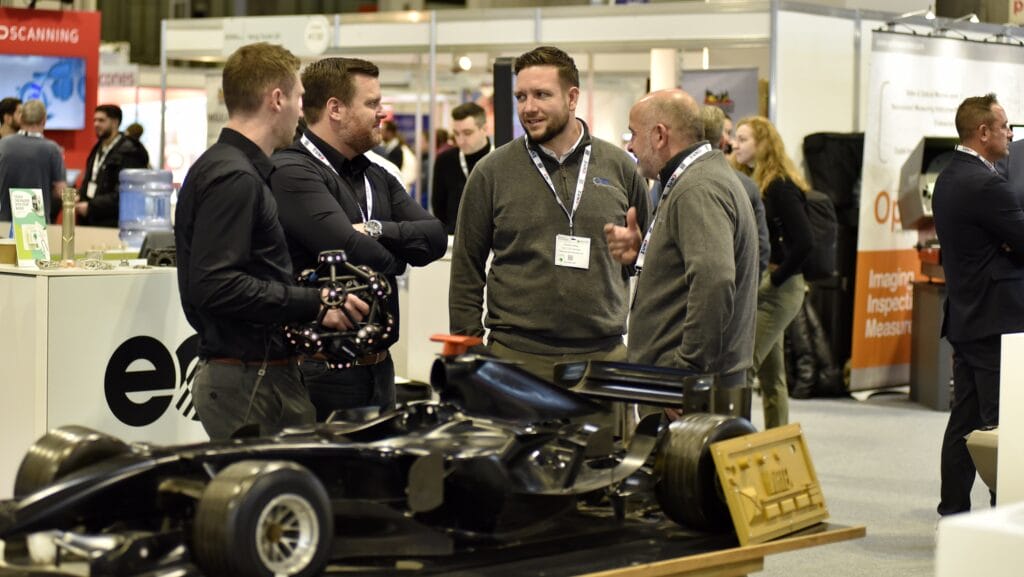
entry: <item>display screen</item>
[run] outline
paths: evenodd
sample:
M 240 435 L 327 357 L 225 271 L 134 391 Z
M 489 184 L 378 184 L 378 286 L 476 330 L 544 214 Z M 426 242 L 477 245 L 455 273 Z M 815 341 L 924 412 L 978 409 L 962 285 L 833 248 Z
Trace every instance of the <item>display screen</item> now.
M 34 99 L 42 100 L 47 109 L 46 130 L 78 130 L 85 127 L 85 63 L 83 58 L 2 54 L 0 58 L 0 98 L 14 96 L 25 102 Z
M 1024 125 L 1020 124 L 1011 125 L 1012 135 L 1012 140 L 1016 141 L 1024 139 Z

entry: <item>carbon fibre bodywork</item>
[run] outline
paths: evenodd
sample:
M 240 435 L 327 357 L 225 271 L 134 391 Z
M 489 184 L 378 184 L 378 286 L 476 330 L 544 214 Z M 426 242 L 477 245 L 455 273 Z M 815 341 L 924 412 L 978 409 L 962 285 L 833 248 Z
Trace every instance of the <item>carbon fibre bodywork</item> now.
M 125 445 L 123 450 L 61 476 L 54 482 L 0 504 L 0 538 L 11 544 L 43 531 L 63 551 L 87 559 L 92 575 L 181 575 L 194 557 L 196 510 L 215 477 L 236 464 L 255 462 L 295 464 L 311 473 L 326 491 L 334 520 L 329 559 L 449 555 L 462 549 L 542 537 L 554 519 L 577 508 L 579 497 L 613 503 L 627 480 L 651 475 L 650 460 L 658 445 L 660 418 L 655 414 L 639 422 L 627 447 L 613 441 L 609 430 L 579 423 L 606 409 L 585 396 L 541 381 L 512 365 L 486 357 L 466 356 L 436 361 L 431 379 L 439 399 L 410 403 L 393 412 L 356 421 L 335 421 L 306 428 L 287 430 L 275 436 L 167 447 L 148 444 Z M 59 460 L 60 456 L 42 455 L 41 459 Z M 651 480 L 632 485 L 650 487 Z

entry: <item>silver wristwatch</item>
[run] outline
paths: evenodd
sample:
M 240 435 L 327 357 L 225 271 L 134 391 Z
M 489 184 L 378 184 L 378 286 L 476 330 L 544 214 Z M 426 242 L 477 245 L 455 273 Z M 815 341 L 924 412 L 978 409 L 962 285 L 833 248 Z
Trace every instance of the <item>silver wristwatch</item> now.
M 377 220 L 369 220 L 365 222 L 364 229 L 367 235 L 372 238 L 377 239 L 382 235 L 383 229 L 381 222 Z

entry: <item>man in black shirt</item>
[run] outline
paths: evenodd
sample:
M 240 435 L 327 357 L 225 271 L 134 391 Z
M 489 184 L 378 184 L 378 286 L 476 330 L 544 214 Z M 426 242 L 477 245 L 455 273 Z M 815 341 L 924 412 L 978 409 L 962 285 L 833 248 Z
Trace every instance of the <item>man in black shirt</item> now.
M 303 87 L 298 76 L 299 60 L 281 46 L 259 43 L 241 47 L 228 59 L 223 72 L 223 94 L 230 118 L 219 139 L 187 172 L 176 209 L 176 239 L 179 288 L 185 315 L 199 335 L 199 363 L 192 393 L 200 421 L 212 439 L 225 439 L 244 425 L 258 423 L 261 434 L 271 434 L 285 427 L 314 423 L 314 412 L 297 367 L 297 361 L 285 343 L 280 324 L 313 320 L 320 311 L 321 301 L 318 289 L 296 286 L 284 234 L 277 217 L 277 206 L 267 184 L 273 169 L 269 156 L 275 148 L 290 144 L 301 110 Z M 322 323 L 328 328 L 349 329 L 353 327 L 341 310 L 329 310 Z M 366 304 L 351 295 L 345 306 L 358 322 L 367 311 Z
M 118 130 L 123 117 L 120 107 L 110 104 L 105 104 L 97 107 L 94 113 L 94 128 L 98 141 L 89 154 L 82 180 L 82 196 L 76 204 L 77 224 L 92 226 L 117 227 L 119 223 L 119 177 L 121 170 L 129 168 L 141 169 L 149 166 L 148 151 L 135 139 L 127 136 Z
M 442 224 L 416 203 L 392 174 L 363 156 L 381 140 L 380 123 L 383 117 L 378 67 L 367 61 L 348 58 L 327 58 L 311 64 L 302 73 L 304 112 L 307 127 L 293 145 L 274 155 L 275 170 L 270 182 L 296 270 L 314 267 L 317 254 L 326 249 L 344 249 L 351 264 L 365 265 L 386 275 L 394 288 L 389 304 L 397 325 L 392 333 L 397 340 L 398 298 L 394 277 L 404 272 L 406 265 L 423 266 L 441 257 L 448 248 Z M 307 359 L 300 367 L 320 420 L 325 420 L 333 410 L 372 405 L 387 410 L 395 405 L 394 364 L 387 351 L 357 360 L 353 368 L 341 370 L 328 369 L 325 363 Z
M 433 212 L 444 224 L 447 234 L 454 234 L 459 207 L 464 187 L 469 175 L 476 163 L 495 148 L 487 135 L 485 110 L 476 103 L 466 102 L 452 109 L 453 131 L 456 147 L 437 155 L 433 178 L 432 203 Z

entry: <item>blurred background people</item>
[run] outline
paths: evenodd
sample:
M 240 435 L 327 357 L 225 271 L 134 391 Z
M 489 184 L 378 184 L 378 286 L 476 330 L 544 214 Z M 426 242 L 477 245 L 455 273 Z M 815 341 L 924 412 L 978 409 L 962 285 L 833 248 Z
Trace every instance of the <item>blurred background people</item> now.
M 0 221 L 12 221 L 9 193 L 10 188 L 42 189 L 44 214 L 48 222 L 52 221 L 52 208 L 59 207 L 60 196 L 65 187 L 65 169 L 62 150 L 56 143 L 43 136 L 46 120 L 46 107 L 41 100 L 29 100 L 21 108 L 21 130 L 0 140 Z
M 119 175 L 121 170 L 128 168 L 147 168 L 149 164 L 148 153 L 137 140 L 125 136 L 119 129 L 123 117 L 121 108 L 111 104 L 97 106 L 94 113 L 94 129 L 98 140 L 91 151 L 87 160 L 80 193 L 80 199 L 76 206 L 76 215 L 79 224 L 91 226 L 117 227 L 119 215 Z
M 432 199 L 431 200 L 433 212 L 443 223 L 448 234 L 454 234 L 459 206 L 464 188 L 470 173 L 475 165 L 490 152 L 494 150 L 493 144 L 488 136 L 485 110 L 476 103 L 468 102 L 454 108 L 451 114 L 453 121 L 452 126 L 456 147 L 438 154 L 434 167 Z
M 737 169 L 751 177 L 761 190 L 771 243 L 769 270 L 764 273 L 759 289 L 753 364 L 753 370 L 759 379 L 762 393 L 766 429 L 788 424 L 788 394 L 783 346 L 785 330 L 795 317 L 802 306 L 807 287 L 802 274 L 803 264 L 812 249 L 812 232 L 805 210 L 808 185 L 786 153 L 781 137 L 769 119 L 760 116 L 741 119 L 736 128 L 736 143 L 733 160 Z
M 0 138 L 15 134 L 20 128 L 20 118 L 22 111 L 22 101 L 14 97 L 8 97 L 0 100 Z

